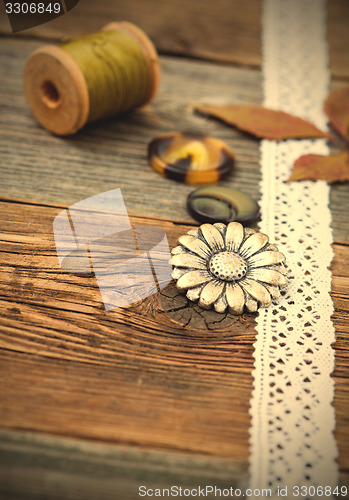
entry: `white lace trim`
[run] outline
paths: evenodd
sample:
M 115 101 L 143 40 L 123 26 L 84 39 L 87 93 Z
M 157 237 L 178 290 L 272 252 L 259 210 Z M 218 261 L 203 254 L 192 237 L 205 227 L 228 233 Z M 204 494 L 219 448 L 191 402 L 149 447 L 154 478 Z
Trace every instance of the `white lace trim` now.
M 334 310 L 329 293 L 331 288 L 331 274 L 329 268 L 333 255 L 332 248 L 331 214 L 328 207 L 329 186 L 323 181 L 286 184 L 293 161 L 306 152 L 328 154 L 328 148 L 324 140 L 283 141 L 279 143 L 265 140 L 261 143 L 262 194 L 261 205 L 262 215 L 260 230 L 269 235 L 271 242 L 275 242 L 287 257 L 290 283 L 285 295 L 279 304 L 260 311 L 257 321 L 257 340 L 255 344 L 254 389 L 252 395 L 250 412 L 252 419 L 250 434 L 250 488 L 309 486 L 336 486 L 338 479 L 336 462 L 337 450 L 334 438 L 335 416 L 333 407 L 334 383 L 330 376 L 334 366 L 334 352 L 331 346 L 335 339 L 335 332 L 330 317 Z M 328 90 L 328 73 L 326 35 L 326 5 L 324 0 L 265 0 L 263 16 L 264 84 L 265 106 L 286 111 L 310 120 L 323 129 L 327 124 L 321 109 Z

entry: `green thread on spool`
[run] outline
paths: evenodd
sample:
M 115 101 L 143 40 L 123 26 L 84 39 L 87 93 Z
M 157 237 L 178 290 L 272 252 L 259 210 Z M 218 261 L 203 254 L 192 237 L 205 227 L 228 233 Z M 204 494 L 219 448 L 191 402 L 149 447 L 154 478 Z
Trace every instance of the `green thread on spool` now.
M 84 36 L 63 45 L 61 49 L 68 53 L 80 68 L 87 85 L 89 97 L 89 111 L 88 122 L 111 116 L 140 106 L 148 100 L 151 89 L 151 84 L 148 64 L 141 48 L 133 37 L 122 31 L 106 31 Z
M 100 32 L 73 40 L 60 46 L 46 45 L 33 51 L 28 58 L 24 71 L 24 86 L 26 98 L 35 118 L 43 127 L 57 135 L 71 135 L 82 129 L 86 123 L 112 116 L 141 106 L 149 102 L 155 95 L 159 85 L 160 74 L 157 52 L 149 37 L 137 26 L 126 21 L 108 23 Z

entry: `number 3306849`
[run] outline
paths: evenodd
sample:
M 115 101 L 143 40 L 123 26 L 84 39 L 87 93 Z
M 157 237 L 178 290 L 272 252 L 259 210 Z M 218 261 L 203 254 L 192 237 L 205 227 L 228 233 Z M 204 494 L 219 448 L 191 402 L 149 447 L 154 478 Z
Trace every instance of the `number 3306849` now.
M 61 12 L 61 4 L 57 2 L 55 3 L 50 3 L 46 5 L 42 2 L 38 3 L 30 2 L 32 3 L 21 3 L 17 2 L 15 3 L 7 2 L 5 5 L 7 14 L 37 14 L 52 13 L 57 14 Z

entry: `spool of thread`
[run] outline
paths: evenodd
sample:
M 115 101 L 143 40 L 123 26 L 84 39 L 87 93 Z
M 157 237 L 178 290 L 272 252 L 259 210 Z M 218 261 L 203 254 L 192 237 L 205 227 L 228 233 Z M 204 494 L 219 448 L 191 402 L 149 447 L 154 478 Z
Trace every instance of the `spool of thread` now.
M 45 46 L 34 51 L 29 57 L 24 70 L 24 86 L 26 98 L 34 116 L 43 127 L 58 135 L 70 135 L 75 133 L 87 123 L 112 116 L 141 106 L 149 102 L 155 95 L 159 86 L 160 72 L 156 49 L 146 34 L 139 27 L 125 21 L 109 23 L 99 32 L 76 39 L 60 46 Z

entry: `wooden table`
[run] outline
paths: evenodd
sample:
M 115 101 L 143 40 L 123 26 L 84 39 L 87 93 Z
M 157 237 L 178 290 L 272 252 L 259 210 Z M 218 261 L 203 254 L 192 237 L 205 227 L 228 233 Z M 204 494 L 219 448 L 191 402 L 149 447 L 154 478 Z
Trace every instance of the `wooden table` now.
M 6 18 L 1 16 L 0 129 L 0 291 L 0 367 L 2 384 L 0 408 L 0 496 L 5 499 L 138 499 L 138 485 L 163 487 L 176 483 L 185 487 L 209 484 L 227 487 L 244 484 L 248 477 L 248 456 L 249 402 L 251 398 L 255 317 L 251 315 L 218 317 L 214 312 L 202 315 L 198 309 L 187 306 L 170 285 L 166 292 L 125 309 L 105 312 L 95 278 L 64 273 L 59 266 L 52 233 L 52 220 L 62 209 L 82 199 L 120 186 L 133 224 L 156 224 L 166 230 L 172 248 L 179 236 L 195 223 L 186 212 L 185 199 L 192 188 L 163 178 L 150 168 L 146 159 L 146 144 L 157 134 L 172 130 L 190 130 L 220 137 L 232 147 L 237 157 L 235 172 L 223 183 L 249 192 L 259 199 L 259 142 L 217 122 L 192 113 L 192 103 L 262 103 L 260 1 L 209 0 L 121 0 L 117 2 L 84 0 L 72 11 L 58 20 L 12 36 Z M 151 36 L 161 54 L 162 80 L 159 94 L 150 105 L 126 116 L 90 125 L 72 138 L 53 137 L 34 122 L 23 97 L 22 72 L 27 55 L 43 43 L 98 30 L 105 22 L 122 19 L 137 23 Z M 341 484 L 349 483 L 349 342 L 348 327 L 349 185 L 334 185 L 331 190 L 335 258 L 332 263 L 336 365 L 333 375 L 336 385 L 334 401 Z M 328 1 L 328 34 L 332 88 L 349 83 L 349 4 L 344 0 Z

